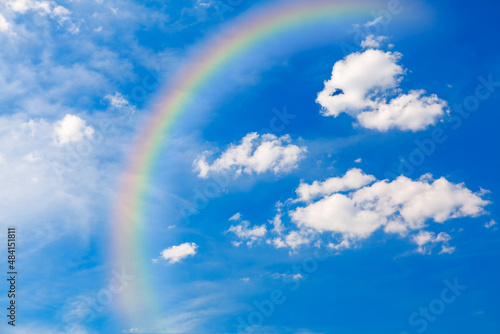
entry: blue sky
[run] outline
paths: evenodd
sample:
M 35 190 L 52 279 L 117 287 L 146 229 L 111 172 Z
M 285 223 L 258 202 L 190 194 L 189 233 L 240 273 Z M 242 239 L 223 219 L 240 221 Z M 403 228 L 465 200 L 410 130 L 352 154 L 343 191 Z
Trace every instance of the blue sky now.
M 120 292 L 113 293 L 111 303 L 94 303 L 101 292 L 109 288 L 116 265 L 110 255 L 111 219 L 120 179 L 137 134 L 177 72 L 189 58 L 245 14 L 275 1 L 220 1 L 204 0 L 164 1 L 100 0 L 92 1 L 8 0 L 0 3 L 0 169 L 2 230 L 14 225 L 18 231 L 18 316 L 16 328 L 0 323 L 2 333 L 306 333 L 499 333 L 499 237 L 497 204 L 500 200 L 497 107 L 500 101 L 500 49 L 497 42 L 499 4 L 489 1 L 401 1 L 406 12 L 386 26 L 367 10 L 362 19 L 340 25 L 335 22 L 279 36 L 230 64 L 198 95 L 164 147 L 146 196 L 144 265 L 150 272 L 146 280 L 159 301 L 156 318 L 135 322 L 120 312 Z M 372 10 L 381 10 L 388 4 L 374 0 Z M 0 295 L 3 310 L 9 301 L 5 293 Z M 356 38 L 358 30 L 367 32 Z

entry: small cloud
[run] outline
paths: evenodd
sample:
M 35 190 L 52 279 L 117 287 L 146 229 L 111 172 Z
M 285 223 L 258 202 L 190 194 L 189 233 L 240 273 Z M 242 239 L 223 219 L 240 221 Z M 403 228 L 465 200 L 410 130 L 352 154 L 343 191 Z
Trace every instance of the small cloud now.
M 492 219 L 492 220 L 484 225 L 487 229 L 488 229 L 497 224 L 495 220 Z
M 227 220 L 232 221 L 239 221 L 241 218 L 241 214 L 239 213 L 237 213 L 235 214 Z
M 441 252 L 440 250 L 439 254 L 450 254 L 454 253 L 455 249 L 455 247 L 449 247 L 443 244 L 442 247 Z
M 176 225 L 172 225 L 168 226 L 168 229 L 172 229 L 176 227 Z
M 60 145 L 68 144 L 74 142 L 78 142 L 84 139 L 84 137 L 91 138 L 94 132 L 93 127 L 86 125 L 86 122 L 79 117 L 74 115 L 67 114 L 62 120 L 58 121 L 54 125 L 54 130 L 56 142 Z
M 455 251 L 455 247 L 450 247 L 447 245 L 451 238 L 449 234 L 442 232 L 436 236 L 434 232 L 420 231 L 418 234 L 413 236 L 413 242 L 419 246 L 417 252 L 424 254 L 430 254 L 431 250 L 426 246 L 438 243 L 442 243 L 442 248 L 439 254 L 446 254 L 444 253 L 450 254 Z
M 449 88 L 450 88 L 454 87 L 450 84 L 447 84 L 448 89 Z
M 232 144 L 224 153 L 211 164 L 206 160 L 211 152 L 206 152 L 198 156 L 193 163 L 194 170 L 198 173 L 198 177 L 203 178 L 208 178 L 209 174 L 232 173 L 235 179 L 243 174 L 251 175 L 271 172 L 275 174 L 285 174 L 298 167 L 298 162 L 304 158 L 307 151 L 306 147 L 300 147 L 291 143 L 292 141 L 289 135 L 278 137 L 272 134 L 266 134 L 260 135 L 254 132 L 248 134 L 242 138 L 239 144 Z
M 184 243 L 177 246 L 173 246 L 162 251 L 160 258 L 166 260 L 170 263 L 177 263 L 190 256 L 194 256 L 198 251 L 198 246 L 194 243 Z M 153 259 L 153 262 L 158 262 L 158 259 Z
M 344 249 L 348 249 L 352 247 L 353 246 L 349 240 L 345 239 L 338 243 L 339 244 L 330 243 L 326 246 L 330 249 L 339 251 Z
M 114 95 L 106 95 L 104 98 L 111 106 L 117 109 L 129 109 L 132 113 L 135 112 L 136 108 L 134 105 L 130 104 L 130 102 L 124 98 L 122 94 L 116 91 Z
M 100 25 L 99 27 L 92 30 L 95 32 L 101 32 L 103 29 L 102 25 L 101 27 Z
M 369 27 L 374 26 L 378 24 L 383 21 L 383 16 L 380 16 L 376 18 L 375 19 L 364 24 L 365 27 Z
M 6 31 L 10 30 L 10 25 L 2 14 L 0 12 L 0 32 L 8 32 Z
M 254 226 L 250 227 L 250 222 L 246 221 L 242 221 L 239 225 L 233 225 L 225 232 L 231 232 L 235 234 L 240 240 L 239 242 L 232 241 L 234 246 L 238 247 L 242 241 L 246 241 L 247 246 L 251 246 L 255 242 L 264 237 L 267 232 L 267 230 L 264 224 L 260 226 Z
M 383 42 L 387 39 L 385 36 L 380 36 L 368 35 L 366 38 L 366 39 L 361 42 L 361 46 L 364 48 L 379 48 Z
M 239 279 L 244 282 L 245 283 L 246 283 L 250 282 L 250 278 L 246 277 Z
M 361 163 L 362 161 L 362 159 L 360 158 L 357 159 L 353 162 L 357 163 Z
M 303 277 L 300 273 L 292 274 L 286 274 L 274 273 L 270 276 L 274 279 L 281 279 L 285 281 L 294 280 L 299 280 L 303 279 Z

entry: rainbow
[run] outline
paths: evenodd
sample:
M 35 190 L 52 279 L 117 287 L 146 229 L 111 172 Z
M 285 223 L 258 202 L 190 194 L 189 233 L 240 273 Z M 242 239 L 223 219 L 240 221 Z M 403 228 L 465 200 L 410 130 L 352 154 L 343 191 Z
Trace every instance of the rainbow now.
M 189 58 L 186 64 L 170 82 L 166 91 L 162 96 L 160 105 L 148 118 L 140 131 L 135 144 L 130 154 L 129 164 L 122 178 L 114 211 L 112 238 L 114 264 L 129 267 L 136 279 L 124 292 L 125 297 L 120 301 L 125 316 L 129 319 L 142 318 L 142 314 L 158 315 L 160 307 L 154 296 L 151 282 L 144 264 L 150 265 L 151 259 L 144 256 L 144 231 L 145 221 L 144 202 L 145 192 L 153 176 L 153 169 L 168 138 L 181 116 L 187 112 L 190 104 L 201 90 L 207 87 L 215 77 L 219 73 L 229 64 L 236 61 L 250 51 L 265 44 L 271 38 L 298 31 L 303 28 L 313 28 L 327 22 L 345 22 L 354 23 L 374 17 L 369 15 L 371 9 L 384 9 L 377 1 L 350 0 L 312 0 L 294 1 L 290 0 L 277 2 L 252 10 L 231 24 L 224 27 L 210 43 L 204 43 L 199 51 Z

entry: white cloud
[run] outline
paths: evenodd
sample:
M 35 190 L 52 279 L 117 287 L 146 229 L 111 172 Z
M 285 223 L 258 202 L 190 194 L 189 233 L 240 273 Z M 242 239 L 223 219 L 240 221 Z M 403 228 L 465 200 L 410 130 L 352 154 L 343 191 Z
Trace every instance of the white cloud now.
M 71 12 L 65 8 L 59 5 L 53 1 L 49 1 L 43 0 L 44 1 L 30 0 L 8 0 L 6 4 L 8 8 L 16 12 L 23 14 L 30 10 L 34 10 L 43 15 L 48 14 L 52 14 L 56 16 L 61 16 L 70 14 Z
M 328 248 L 339 251 L 344 249 L 348 249 L 352 247 L 351 242 L 347 239 L 345 239 L 340 242 L 341 243 L 335 244 L 330 242 L 327 246 Z
M 252 280 L 248 277 L 244 277 L 244 278 L 239 279 L 245 283 L 251 282 L 249 281 Z
M 379 48 L 384 40 L 386 40 L 386 37 L 384 36 L 380 36 L 368 35 L 365 40 L 364 39 L 361 43 L 361 46 L 364 48 Z
M 299 201 L 309 201 L 321 196 L 349 190 L 358 189 L 376 180 L 374 176 L 364 174 L 362 170 L 357 168 L 353 168 L 346 173 L 343 177 L 333 177 L 321 182 L 315 181 L 311 184 L 301 183 L 296 191 Z
M 487 229 L 488 227 L 488 229 L 497 224 L 495 220 L 492 219 L 492 220 L 484 225 Z
M 236 178 L 243 173 L 248 174 L 259 174 L 267 172 L 272 172 L 275 174 L 286 173 L 297 167 L 298 162 L 304 157 L 306 151 L 306 147 L 301 147 L 291 144 L 291 138 L 287 135 L 279 137 L 272 134 L 267 134 L 259 135 L 256 133 L 248 133 L 241 141 L 238 145 L 232 145 L 218 158 L 210 165 L 207 161 L 207 153 L 200 155 L 194 162 L 194 168 L 200 178 L 207 178 L 210 173 L 233 172 Z
M 365 174 L 362 170 L 355 168 L 350 170 L 343 176 L 330 178 L 323 182 L 314 181 L 311 185 L 301 183 L 296 191 L 298 199 L 286 201 L 291 225 L 287 227 L 283 221 L 283 203 L 277 202 L 275 217 L 267 222 L 274 228 L 267 230 L 266 225 L 252 226 L 246 220 L 232 227 L 226 232 L 232 232 L 239 237 L 239 241 L 232 241 L 233 245 L 239 246 L 245 241 L 250 247 L 255 241 L 266 238 L 265 243 L 276 248 L 288 248 L 292 254 L 304 246 L 312 244 L 316 247 L 322 247 L 324 236 L 333 236 L 337 241 L 326 241 L 326 248 L 336 251 L 357 247 L 360 241 L 369 237 L 376 231 L 380 230 L 388 234 L 397 234 L 403 238 L 408 238 L 419 246 L 418 252 L 428 254 L 437 243 L 441 243 L 440 254 L 453 253 L 455 248 L 448 245 L 450 235 L 443 232 L 437 234 L 421 230 L 431 223 L 442 223 L 459 217 L 475 217 L 486 213 L 484 207 L 491 203 L 481 197 L 489 192 L 482 189 L 478 192 L 474 193 L 462 184 L 455 184 L 442 177 L 436 180 L 429 173 L 415 180 L 401 176 L 392 181 L 386 180 L 376 181 L 375 177 Z M 240 221 L 242 215 L 238 213 L 232 216 L 230 220 Z
M 274 232 L 278 234 L 282 234 L 284 230 L 284 228 L 281 217 L 282 217 L 281 211 L 279 211 L 274 217 L 273 219 L 268 222 L 270 223 L 274 226 L 273 231 Z
M 339 61 L 333 66 L 331 79 L 325 82 L 325 87 L 318 95 L 316 102 L 322 106 L 322 115 L 337 117 L 341 113 L 346 113 L 356 118 L 362 127 L 386 131 L 393 128 L 415 131 L 425 129 L 428 125 L 433 125 L 445 114 L 447 103 L 434 95 L 426 96 L 425 90 L 413 90 L 404 95 L 398 87 L 405 73 L 404 69 L 398 63 L 402 55 L 396 52 L 386 52 L 379 50 L 369 49 L 363 52 L 351 54 Z
M 301 228 L 311 228 L 318 232 L 331 232 L 341 235 L 343 240 L 357 240 L 367 238 L 374 232 L 383 227 L 386 233 L 396 233 L 402 236 L 408 235 L 411 231 L 423 229 L 430 220 L 440 224 L 453 218 L 466 217 L 474 217 L 484 213 L 484 207 L 490 203 L 481 197 L 485 192 L 474 193 L 461 184 L 454 184 L 443 178 L 434 180 L 431 175 L 425 175 L 418 180 L 414 180 L 401 176 L 391 182 L 387 180 L 378 181 L 370 185 L 361 186 L 343 194 L 338 192 L 346 188 L 332 187 L 330 191 L 316 191 L 324 197 L 303 207 L 297 207 L 289 212 L 292 221 Z M 436 238 L 431 232 L 422 232 L 412 239 L 420 246 L 430 243 L 441 242 L 447 243 L 447 234 L 440 233 Z M 454 250 L 447 245 L 442 249 L 442 253 L 449 253 Z M 286 244 L 283 240 L 272 241 L 278 249 L 281 241 Z M 304 195 L 297 191 L 299 198 Z M 364 175 L 360 171 L 356 171 L 360 175 Z M 344 243 L 343 246 L 354 245 Z
M 295 250 L 301 246 L 311 244 L 312 240 L 309 234 L 304 230 L 301 230 L 297 231 L 292 231 L 285 237 L 284 241 L 287 246 L 293 250 Z
M 63 24 L 67 22 L 71 33 L 75 34 L 79 32 L 78 27 L 72 23 L 70 17 L 71 11 L 53 1 L 49 1 L 45 0 L 41 1 L 33 0 L 9 0 L 6 4 L 9 9 L 16 13 L 25 14 L 29 11 L 36 11 L 38 14 L 43 16 L 48 15 L 62 26 Z
M 455 247 L 449 247 L 447 243 L 451 240 L 451 236 L 447 233 L 441 232 L 437 235 L 433 232 L 424 231 L 420 231 L 420 232 L 412 237 L 413 242 L 418 245 L 417 252 L 424 254 L 430 253 L 431 249 L 434 245 L 438 243 L 442 243 L 442 248 L 439 254 L 445 254 L 445 253 L 449 254 L 454 253 Z
M 86 122 L 79 117 L 75 115 L 66 114 L 66 115 L 62 120 L 58 121 L 54 124 L 54 131 L 56 142 L 60 145 L 62 145 L 74 142 L 78 142 L 85 138 L 91 138 L 94 132 L 93 127 L 86 125 Z
M 125 99 L 121 93 L 117 92 L 116 91 L 114 95 L 106 95 L 104 99 L 113 107 L 117 109 L 129 109 L 132 113 L 136 111 L 136 107 L 132 105 L 129 101 Z
M 380 23 L 385 18 L 382 16 L 380 16 L 376 18 L 375 19 L 364 24 L 363 26 L 368 27 L 374 26 Z
M 358 163 L 362 163 L 362 159 L 360 158 L 357 159 L 353 162 Z
M 392 182 L 385 180 L 379 181 L 372 185 L 361 189 L 353 193 L 352 197 L 355 202 L 364 207 L 377 212 L 386 217 L 393 219 L 395 214 L 400 216 L 410 229 L 421 228 L 427 220 L 431 219 L 438 223 L 442 223 L 447 220 L 460 217 L 474 217 L 484 213 L 484 208 L 489 202 L 481 198 L 481 193 L 474 193 L 461 184 L 454 184 L 442 177 L 434 181 L 430 175 L 425 175 L 416 182 L 402 175 Z
M 74 233 L 85 240 L 90 230 L 94 227 L 95 216 L 103 213 L 109 208 L 103 203 L 107 203 L 113 191 L 111 185 L 116 183 L 117 165 L 113 163 L 96 168 L 99 154 L 108 158 L 111 154 L 107 145 L 96 146 L 91 140 L 87 142 L 93 149 L 80 156 L 78 149 L 74 150 L 67 146 L 54 145 L 54 124 L 42 118 L 29 118 L 25 115 L 18 114 L 0 117 L 0 145 L 3 149 L 1 153 L 3 161 L 0 165 L 0 183 L 3 191 L 0 195 L 4 200 L 0 204 L 1 220 L 5 222 L 15 221 L 21 229 L 34 231 L 25 237 L 30 252 L 63 236 Z M 118 149 L 113 146 L 113 151 L 120 154 Z M 71 161 L 68 157 L 71 149 Z
M 177 246 L 173 246 L 163 250 L 160 257 L 161 258 L 168 261 L 170 263 L 177 263 L 190 256 L 194 256 L 198 251 L 198 245 L 194 243 L 184 243 Z M 158 260 L 154 260 L 155 262 Z
M 1 13 L 0 14 L 0 32 L 6 32 L 10 29 L 10 25 L 9 23 Z
M 267 231 L 265 224 L 258 226 L 254 226 L 250 227 L 250 223 L 247 221 L 241 221 L 241 223 L 237 225 L 231 225 L 229 229 L 225 233 L 230 232 L 235 234 L 240 240 L 239 242 L 233 242 L 233 245 L 238 247 L 244 240 L 249 247 L 255 242 L 261 239 L 266 235 Z M 242 215 L 238 214 L 228 219 L 231 221 L 240 221 Z
M 454 252 L 456 249 L 456 247 L 450 247 L 444 244 L 443 244 L 440 252 L 438 253 L 441 254 L 450 254 L 454 253 Z
M 310 227 L 320 232 L 325 232 L 325 231 L 341 233 L 349 237 L 354 237 L 365 238 L 386 223 L 386 219 L 376 212 L 358 207 L 354 201 L 346 195 L 340 194 L 333 194 L 322 199 L 305 207 L 300 207 L 291 213 L 292 220 L 300 226 Z
M 388 103 L 379 104 L 376 110 L 364 112 L 358 115 L 358 119 L 361 125 L 367 128 L 377 129 L 381 131 L 386 131 L 392 128 L 399 128 L 403 130 L 410 130 L 415 131 L 423 129 L 429 125 L 435 124 L 437 119 L 443 115 L 446 103 L 435 95 L 425 96 L 425 90 L 412 90 L 407 94 L 403 94 L 393 99 Z
M 274 273 L 270 276 L 274 279 L 281 279 L 285 281 L 295 280 L 299 280 L 303 279 L 303 278 L 302 274 L 298 273 L 294 274 L 289 274 L 283 273 L 285 274 L 275 273 Z
M 241 214 L 239 213 L 237 213 L 235 214 L 228 219 L 230 221 L 239 221 L 241 218 Z
M 296 252 L 298 248 L 302 246 L 311 244 L 313 241 L 313 231 L 310 229 L 301 229 L 295 230 L 290 231 L 287 235 L 283 235 L 275 238 L 266 239 L 266 243 L 275 247 L 276 248 L 289 248 L 291 252 Z

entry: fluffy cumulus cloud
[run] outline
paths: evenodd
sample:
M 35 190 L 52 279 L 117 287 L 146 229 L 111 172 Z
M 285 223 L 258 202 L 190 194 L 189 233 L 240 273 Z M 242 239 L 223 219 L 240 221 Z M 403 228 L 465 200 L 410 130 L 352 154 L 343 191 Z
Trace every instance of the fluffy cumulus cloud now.
M 381 226 L 391 223 L 390 228 L 395 230 L 395 226 L 400 226 L 402 231 L 418 229 L 425 226 L 426 221 L 431 220 L 440 223 L 453 218 L 481 215 L 489 202 L 481 198 L 480 193 L 474 193 L 461 184 L 454 184 L 443 178 L 435 180 L 428 174 L 418 180 L 412 180 L 402 175 L 392 182 L 385 180 L 379 181 L 346 194 L 337 193 L 323 197 L 319 200 L 304 207 L 297 208 L 292 214 L 292 218 L 296 223 L 306 225 L 320 231 L 333 231 L 359 237 L 365 237 Z
M 291 143 L 291 138 L 287 135 L 279 137 L 272 134 L 266 134 L 260 135 L 256 133 L 249 133 L 242 139 L 238 145 L 232 145 L 225 151 L 212 163 L 207 162 L 208 152 L 204 153 L 195 160 L 194 165 L 195 170 L 200 178 L 207 178 L 209 174 L 214 173 L 232 172 L 236 178 L 244 173 L 247 174 L 259 174 L 270 172 L 275 174 L 286 173 L 297 167 L 299 161 L 305 157 L 306 148 Z
M 317 248 L 322 244 L 334 252 L 359 246 L 361 240 L 368 238 L 377 230 L 407 238 L 418 246 L 417 252 L 428 255 L 436 245 L 441 244 L 440 254 L 452 253 L 456 248 L 449 246 L 450 235 L 443 232 L 437 233 L 423 230 L 432 223 L 443 223 L 454 218 L 467 217 L 475 217 L 486 213 L 484 207 L 491 203 L 483 198 L 487 191 L 472 192 L 462 184 L 453 183 L 442 177 L 435 180 L 429 173 L 415 180 L 402 176 L 392 180 L 379 180 L 357 168 L 353 168 L 340 177 L 333 177 L 323 181 L 315 181 L 310 184 L 301 182 L 296 191 L 298 199 L 290 199 L 286 202 L 288 223 L 283 222 L 284 214 L 283 204 L 277 205 L 277 215 L 267 223 L 275 228 L 267 229 L 265 225 L 251 227 L 248 221 L 229 229 L 243 239 L 250 240 L 249 244 L 264 237 L 267 244 L 277 248 L 286 248 L 295 253 L 300 247 L 314 244 Z M 322 242 L 324 236 L 333 237 L 335 241 Z M 237 214 L 231 218 L 240 219 L 241 215 Z
M 55 122 L 54 129 L 55 139 L 58 144 L 62 145 L 74 142 L 79 142 L 85 138 L 89 138 L 93 136 L 94 131 L 93 127 L 87 126 L 85 121 L 78 116 L 74 115 L 67 114 L 62 120 Z
M 416 230 L 421 230 L 430 221 L 441 223 L 454 218 L 465 217 L 474 217 L 484 213 L 484 207 L 490 203 L 482 198 L 483 192 L 474 193 L 462 184 L 454 184 L 443 178 L 433 179 L 431 175 L 425 175 L 418 180 L 414 180 L 401 176 L 392 181 L 382 180 L 360 187 L 347 193 L 340 193 L 339 190 L 330 192 L 324 192 L 324 196 L 316 201 L 294 209 L 290 213 L 292 221 L 299 226 L 311 228 L 319 232 L 331 232 L 341 235 L 345 239 L 352 239 L 357 240 L 369 237 L 373 232 L 383 227 L 385 232 L 406 235 Z M 432 241 L 431 235 L 425 234 L 413 239 L 420 247 L 430 242 L 449 241 L 443 239 L 444 235 L 440 235 Z
M 186 258 L 197 254 L 198 250 L 198 245 L 194 243 L 184 243 L 179 245 L 170 247 L 166 249 L 164 249 L 161 253 L 160 259 L 166 260 L 170 263 L 176 263 L 180 262 Z M 158 262 L 158 259 L 155 259 L 154 262 Z
M 434 95 L 427 95 L 424 90 L 412 90 L 407 94 L 402 93 L 398 87 L 403 78 L 405 71 L 399 63 L 402 54 L 395 52 L 386 52 L 375 49 L 369 49 L 362 52 L 356 52 L 335 63 L 330 80 L 326 81 L 324 89 L 319 93 L 316 102 L 322 106 L 322 115 L 327 116 L 337 116 L 342 113 L 346 113 L 356 118 L 362 127 L 383 131 L 395 128 L 414 131 L 421 130 L 436 123 L 447 111 L 447 103 Z M 375 41 L 365 41 L 366 46 L 375 46 Z

